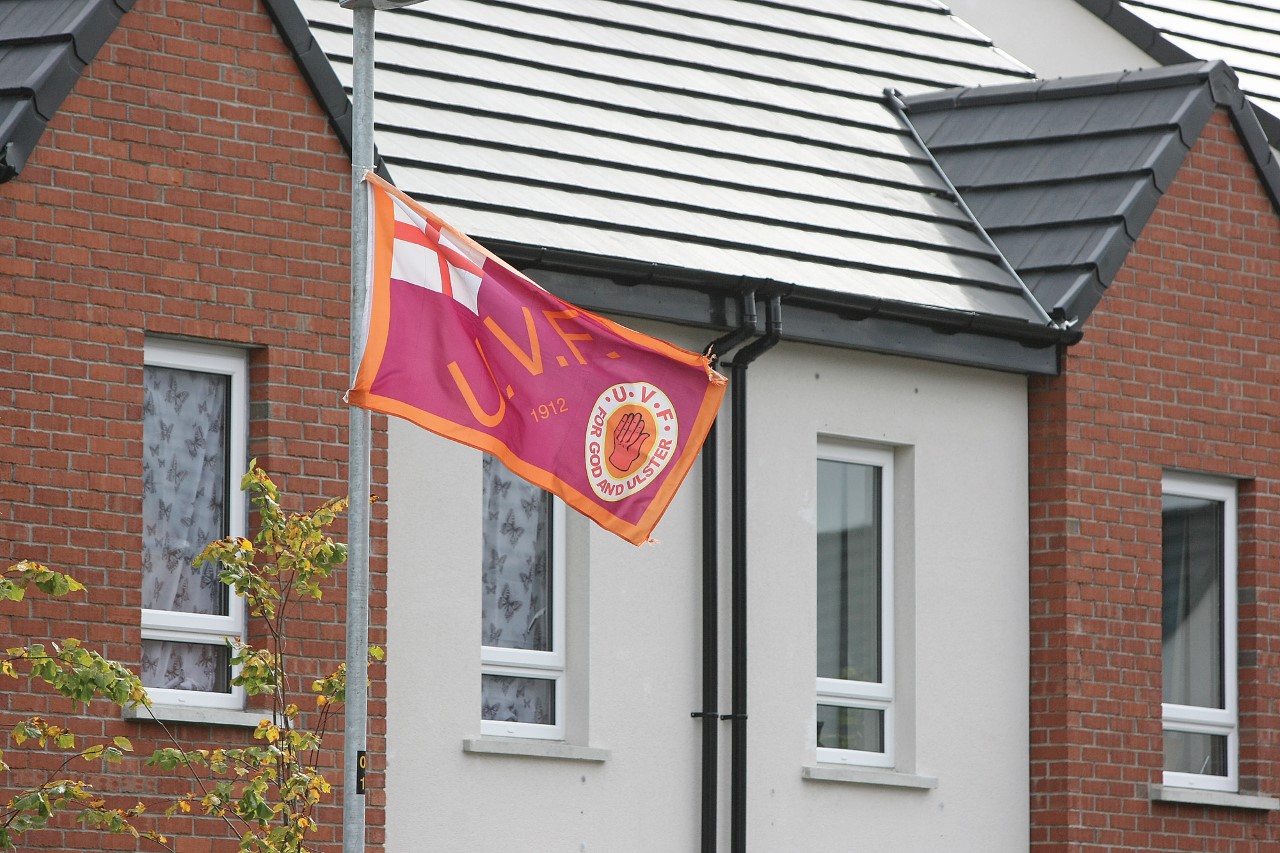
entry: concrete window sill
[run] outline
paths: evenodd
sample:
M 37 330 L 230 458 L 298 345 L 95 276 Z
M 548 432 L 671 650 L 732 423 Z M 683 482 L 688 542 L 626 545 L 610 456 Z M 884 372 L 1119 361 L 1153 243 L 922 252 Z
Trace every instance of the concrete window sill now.
M 1149 799 L 1153 802 L 1163 802 L 1248 809 L 1266 811 L 1280 810 L 1280 799 L 1268 796 L 1157 785 L 1150 785 L 1149 790 Z
M 152 705 L 151 711 L 159 721 L 169 723 L 187 723 L 228 726 L 254 729 L 263 718 L 270 718 L 270 711 L 249 711 L 178 705 L 164 705 L 157 703 Z M 124 709 L 122 715 L 124 719 L 142 722 L 152 722 L 152 716 L 143 708 Z
M 609 750 L 568 744 L 560 741 L 512 738 L 486 737 L 464 738 L 463 751 L 468 753 L 590 762 L 605 762 L 610 756 Z
M 934 789 L 938 784 L 937 778 L 888 770 L 822 764 L 802 766 L 802 778 L 815 781 L 844 783 L 925 790 Z

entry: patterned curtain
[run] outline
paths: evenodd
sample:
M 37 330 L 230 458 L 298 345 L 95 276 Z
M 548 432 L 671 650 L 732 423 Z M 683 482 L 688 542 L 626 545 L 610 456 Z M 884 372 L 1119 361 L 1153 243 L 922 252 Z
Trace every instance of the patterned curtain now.
M 228 400 L 230 379 L 225 376 L 148 365 L 145 369 L 144 427 L 144 491 L 143 608 L 199 614 L 226 615 L 227 599 L 213 563 L 192 566 L 193 559 L 208 542 L 226 534 L 226 503 Z M 141 676 L 148 687 L 229 692 L 226 649 L 219 645 L 145 640 Z
M 486 454 L 483 463 L 484 480 L 482 632 L 483 646 L 551 652 L 554 640 L 551 630 L 551 495 L 517 477 L 498 460 Z M 488 675 L 482 676 L 482 719 L 549 724 L 554 720 L 552 680 L 510 676 Z

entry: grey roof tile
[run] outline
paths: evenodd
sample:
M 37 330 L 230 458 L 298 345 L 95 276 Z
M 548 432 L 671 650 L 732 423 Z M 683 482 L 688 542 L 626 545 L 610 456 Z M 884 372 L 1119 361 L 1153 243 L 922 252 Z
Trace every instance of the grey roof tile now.
M 1239 94 L 1231 68 L 1215 61 L 1060 81 L 932 93 L 907 99 L 910 118 L 980 222 L 1046 309 L 1084 320 L 1117 272 L 1214 110 L 1227 109 L 1274 202 L 1280 201 L 1280 172 L 1249 104 Z
M 133 4 L 134 0 L 0 0 L 0 183 L 10 179 L 21 171 L 49 121 L 79 78 L 81 73 L 116 27 L 121 17 Z
M 995 234 L 1010 230 L 1084 221 L 1118 219 L 1125 223 L 1126 232 L 1131 239 L 1136 239 L 1141 228 L 1159 200 L 1161 192 L 1152 181 L 1136 181 L 1129 175 L 1113 175 L 1081 180 L 1071 180 L 1051 186 L 1041 184 L 972 186 L 964 191 L 965 200 L 989 233 Z
M 1041 271 L 1027 271 L 1023 278 L 1045 305 L 1064 306 L 1072 317 L 1086 318 L 1105 293 L 1106 287 L 1094 269 L 1057 269 Z

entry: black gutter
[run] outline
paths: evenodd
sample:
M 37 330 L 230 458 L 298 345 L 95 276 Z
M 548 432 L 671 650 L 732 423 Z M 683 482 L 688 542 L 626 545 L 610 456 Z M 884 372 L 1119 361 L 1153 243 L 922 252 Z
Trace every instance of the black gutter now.
M 726 717 L 732 721 L 731 739 L 730 853 L 746 853 L 747 774 L 747 605 L 747 391 L 746 372 L 749 365 L 778 342 L 781 336 L 781 297 L 774 295 L 767 304 L 766 334 L 738 351 L 730 365 L 730 390 L 732 401 L 731 493 L 732 497 L 731 634 L 731 713 Z
M 718 507 L 719 498 L 718 479 L 717 425 L 714 420 L 702 448 L 702 616 L 703 626 L 702 649 L 702 711 L 691 712 L 691 716 L 702 720 L 701 813 L 701 853 L 717 853 L 718 765 L 719 682 L 718 615 L 719 560 Z M 721 354 L 729 352 L 755 334 L 757 326 L 754 292 L 748 291 L 740 297 L 739 326 L 709 344 L 707 351 L 713 369 L 717 368 Z

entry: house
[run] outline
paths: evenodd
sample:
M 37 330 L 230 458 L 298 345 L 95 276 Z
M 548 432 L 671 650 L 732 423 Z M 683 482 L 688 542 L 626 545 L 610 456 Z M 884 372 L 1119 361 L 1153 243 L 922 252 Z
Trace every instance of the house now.
M 632 549 L 546 503 L 475 454 L 394 423 L 375 455 L 375 483 L 390 497 L 390 526 L 374 525 L 375 556 L 386 554 L 396 586 L 373 597 L 375 633 L 389 619 L 392 669 L 372 702 L 371 844 L 378 849 L 388 801 L 387 848 L 498 849 L 513 832 L 527 845 L 618 850 L 816 847 L 844 843 L 853 824 L 869 845 L 905 850 L 1019 848 L 1027 841 L 1026 372 L 1051 372 L 1074 333 L 1043 313 L 963 211 L 903 120 L 896 91 L 1029 79 L 1029 72 L 930 3 L 728 7 L 708 12 L 635 3 L 612 6 L 443 2 L 381 17 L 378 146 L 386 173 L 560 294 L 686 345 L 725 356 L 736 394 L 712 457 L 676 500 L 651 547 Z M 184 564 L 162 522 L 210 534 L 240 528 L 233 471 L 254 456 L 300 505 L 342 491 L 349 183 L 348 14 L 331 2 L 28 0 L 4 8 L 2 258 L 4 538 L 8 558 L 34 558 L 77 574 L 92 586 L 83 603 L 29 603 L 2 623 L 12 637 L 79 636 L 143 671 L 180 743 L 244 741 L 262 711 L 227 687 L 217 641 L 240 628 L 235 612 L 189 615 L 154 595 L 148 572 Z M 193 478 L 161 444 L 200 448 L 200 429 L 225 502 L 199 525 L 149 487 Z M 338 661 L 342 608 L 324 603 L 300 620 L 302 676 L 319 675 Z M 131 739 L 140 755 L 163 743 L 158 726 L 91 705 L 78 724 Z M 145 781 L 131 762 L 97 786 L 130 802 L 179 789 Z M 50 849 L 88 849 L 100 839 L 65 825 L 36 841 Z M 8 713 L 66 713 L 58 702 L 12 691 L 2 700 Z M 40 780 L 40 757 L 9 754 L 15 786 Z M 176 425 L 195 394 L 225 419 Z M 316 840 L 335 847 L 336 807 Z M 191 846 L 218 832 L 193 820 Z M 244 438 L 209 452 L 213 433 Z
M 1263 132 L 1267 122 L 1244 98 L 1234 73 L 1221 64 L 1197 64 L 1133 74 L 1109 73 L 1051 83 L 992 80 L 961 91 L 930 93 L 917 79 L 902 83 L 909 122 L 1060 333 L 1053 369 L 1021 368 L 1030 375 L 1031 495 L 1031 812 L 1028 843 L 1038 849 L 1203 849 L 1265 849 L 1274 842 L 1275 791 L 1268 785 L 1275 714 L 1262 674 L 1268 663 L 1275 476 L 1273 286 L 1275 166 Z M 773 782 L 787 773 L 768 746 L 749 766 L 745 836 L 764 850 L 831 843 L 800 792 L 793 799 Z M 569 829 L 556 818 L 552 771 L 528 770 L 548 799 L 532 803 L 511 791 L 526 780 L 514 758 L 489 776 L 448 743 L 438 759 L 511 805 L 513 820 L 537 836 L 589 843 L 594 811 L 610 812 L 608 793 L 573 800 L 590 804 Z M 900 827 L 917 819 L 909 805 L 891 819 L 877 799 L 875 813 L 898 827 L 865 843 L 895 849 L 1020 848 L 987 825 L 923 841 Z M 791 381 L 786 425 L 772 433 L 771 455 L 803 433 L 804 407 Z M 770 534 L 748 542 L 754 580 L 759 552 L 805 538 L 770 513 Z M 750 794 L 761 773 L 780 805 L 765 829 Z M 819 732 L 813 732 L 816 759 L 805 778 L 869 779 L 868 774 L 833 774 Z M 452 62 L 412 61 L 414 39 L 402 24 L 396 44 L 406 67 L 453 68 Z M 586 710 L 591 726 L 575 745 L 592 746 L 600 731 L 594 713 L 602 676 L 589 668 L 592 700 Z M 750 644 L 751 673 L 773 693 L 786 689 Z M 451 168 L 436 176 L 450 188 L 446 203 L 489 213 L 482 199 L 459 199 Z M 528 754 L 510 743 L 487 742 L 465 735 L 464 751 Z M 644 823 L 625 829 L 641 849 L 671 843 Z M 535 270 L 554 265 L 555 252 L 511 248 Z M 752 735 L 788 716 L 752 706 Z M 751 370 L 752 400 L 767 368 L 781 357 L 785 342 Z M 793 287 L 781 299 L 784 317 L 805 305 L 807 293 Z M 834 807 L 862 829 L 858 794 Z M 405 98 L 398 108 L 448 111 L 425 99 Z M 766 591 L 769 611 L 785 609 L 783 587 Z M 615 310 L 653 317 L 638 296 Z M 445 52 L 458 41 L 453 27 L 428 49 Z M 645 36 L 681 30 L 627 21 Z M 726 30 L 694 37 L 724 49 Z M 598 773 L 614 783 L 615 747 Z M 502 180 L 545 189 L 537 174 Z M 936 581 L 914 579 L 916 605 Z M 547 30 L 528 26 L 542 45 L 559 43 Z M 579 285 L 587 303 L 610 289 Z M 473 663 L 442 678 L 475 679 Z M 778 625 L 806 625 L 808 614 L 798 611 Z M 481 147 L 502 148 L 499 124 Z M 857 350 L 880 348 L 865 336 L 848 342 Z M 852 335 L 867 334 L 866 317 L 847 327 Z M 591 549 L 593 595 L 602 581 Z M 641 680 L 646 704 L 662 693 Z M 664 814 L 692 816 L 659 799 Z M 572 290 L 571 271 L 550 279 Z M 564 773 L 588 788 L 597 777 Z M 483 847 L 480 837 L 439 831 Z M 933 726 L 915 717 L 917 739 Z M 926 630 L 915 621 L 916 653 Z M 394 120 L 379 139 L 397 137 Z M 457 90 L 438 92 L 452 106 Z M 436 829 L 424 815 L 421 833 Z M 442 600 L 437 619 L 449 624 Z M 325 51 L 341 56 L 339 40 Z M 1220 537 L 1203 539 L 1216 523 Z
M 1037 304 L 962 208 L 901 115 L 900 97 L 946 86 L 1025 82 L 1031 73 L 932 2 L 672 4 L 439 0 L 377 16 L 375 141 L 385 173 L 401 188 L 560 296 L 691 349 L 719 354 L 735 400 L 723 410 L 716 440 L 655 531 L 656 543 L 637 549 L 560 510 L 481 455 L 394 420 L 389 424 L 387 838 L 389 849 L 740 850 L 1016 850 L 1028 847 L 1027 373 L 1052 374 L 1076 331 Z M 351 75 L 352 14 L 325 0 L 270 3 L 320 101 L 340 125 Z
M 1279 460 L 1277 355 L 1280 171 L 1261 125 L 1233 72 L 1221 62 L 1200 62 L 1132 72 L 921 95 L 907 99 L 912 121 L 995 241 L 1043 304 L 1080 324 L 1084 339 L 1066 350 L 1059 374 L 1031 376 L 1031 817 L 1034 850 L 1268 850 L 1280 839 L 1275 741 L 1280 713 L 1268 674 L 1275 664 Z
M 636 549 L 571 515 L 479 454 L 392 419 L 381 432 L 374 481 L 389 499 L 373 541 L 386 588 L 373 599 L 392 662 L 374 687 L 370 826 L 374 849 L 797 850 L 859 847 L 900 851 L 1139 848 L 1262 850 L 1275 841 L 1269 660 L 1275 525 L 1274 162 L 1231 70 L 1217 63 L 1048 83 L 932 1 L 716 3 L 438 0 L 378 17 L 376 139 L 382 173 L 561 297 L 720 360 L 733 388 L 714 440 L 647 546 Z M 145 599 L 148 511 L 149 407 L 198 372 L 244 400 L 246 447 L 301 501 L 342 491 L 349 181 L 351 14 L 329 0 L 221 0 L 217 3 L 32 0 L 11 5 L 0 148 L 12 174 L 0 187 L 5 384 L 0 397 L 6 548 L 86 576 L 95 590 L 69 610 L 37 603 L 0 623 L 11 634 L 60 636 L 78 630 L 128 663 L 193 636 Z M 195 743 L 259 716 L 233 696 L 179 680 L 160 689 L 182 738 Z M 319 672 L 339 659 L 341 608 L 313 609 L 303 652 Z M 111 718 L 101 725 L 149 751 L 155 724 Z M 48 847 L 81 850 L 97 842 L 68 829 Z M 145 798 L 129 772 L 101 783 Z M 57 712 L 12 693 L 9 710 Z
M 0 7 L 0 386 L 0 539 L 5 567 L 21 559 L 37 560 L 79 578 L 89 589 L 66 603 L 32 599 L 0 608 L 5 647 L 75 637 L 139 671 L 157 703 L 157 714 L 183 747 L 246 744 L 264 709 L 228 683 L 226 636 L 244 632 L 244 616 L 218 595 L 208 573 L 185 568 L 209 538 L 247 531 L 238 478 L 251 457 L 276 478 L 290 510 L 308 509 L 346 491 L 345 453 L 350 181 L 350 158 L 269 15 L 256 0 L 211 3 L 116 0 L 25 0 Z M 88 737 L 128 737 L 140 757 L 171 743 L 155 721 L 121 718 L 119 709 L 100 701 L 75 712 L 68 701 L 6 685 L 0 699 L 6 730 L 21 716 L 40 714 Z M 302 684 L 332 671 L 345 658 L 341 588 L 296 613 L 293 650 Z M 190 781 L 161 782 L 140 772 L 141 759 L 132 757 L 92 782 L 118 806 L 187 791 Z M 63 759 L 5 743 L 5 802 L 22 785 L 39 784 Z M 22 842 L 25 849 L 85 850 L 118 845 L 69 821 Z M 200 836 L 226 837 L 220 822 L 189 818 L 179 849 L 195 849 Z M 337 798 L 315 838 L 322 849 L 336 849 Z M 369 818 L 376 841 L 381 831 L 381 784 L 375 771 Z M 381 754 L 381 684 L 375 686 L 371 745 Z M 386 594 L 379 581 L 372 597 L 376 640 L 381 638 Z M 374 482 L 385 485 L 385 432 L 377 432 Z M 376 578 L 382 577 L 385 528 L 374 525 Z M 329 778 L 341 782 L 334 757 Z

